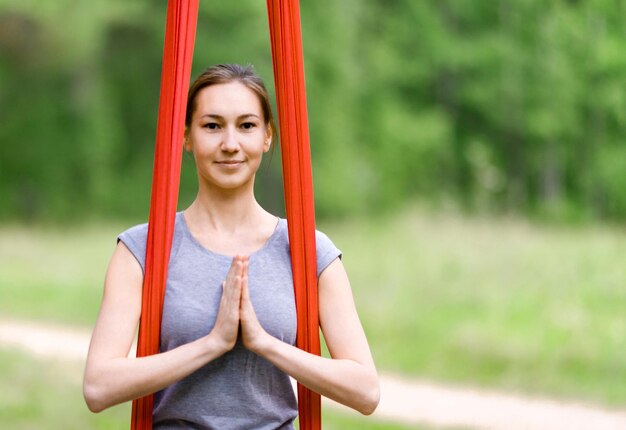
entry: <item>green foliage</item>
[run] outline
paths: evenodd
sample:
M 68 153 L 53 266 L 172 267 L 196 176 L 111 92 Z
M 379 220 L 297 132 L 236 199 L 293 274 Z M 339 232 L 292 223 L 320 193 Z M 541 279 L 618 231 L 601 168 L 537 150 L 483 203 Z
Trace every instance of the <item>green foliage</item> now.
M 595 177 L 596 190 L 595 197 L 601 201 L 600 205 L 609 215 L 618 215 L 626 212 L 626 146 L 622 145 L 613 145 L 600 148 L 595 155 L 594 163 L 590 167 Z
M 626 183 L 617 157 L 623 157 L 626 128 L 626 55 L 623 26 L 624 4 L 613 0 L 596 0 L 587 2 L 522 0 L 495 5 L 487 0 L 468 2 L 454 0 L 332 1 L 302 2 L 302 22 L 317 209 L 321 216 L 347 216 L 362 212 L 388 212 L 411 197 L 446 203 L 451 197 L 463 208 L 479 210 L 508 210 L 549 214 L 558 219 L 576 213 L 619 220 L 626 216 L 623 192 Z M 146 216 L 149 201 L 166 1 L 1 1 L 0 6 L 0 175 L 0 218 L 69 220 L 88 214 L 103 216 Z M 233 4 L 215 1 L 201 2 L 193 74 L 217 62 L 253 63 L 272 89 L 272 68 L 264 2 L 245 0 Z M 273 164 L 258 176 L 257 191 L 264 206 L 282 213 L 279 157 L 275 155 Z M 196 183 L 192 161 L 185 165 L 181 183 L 181 206 L 194 198 Z

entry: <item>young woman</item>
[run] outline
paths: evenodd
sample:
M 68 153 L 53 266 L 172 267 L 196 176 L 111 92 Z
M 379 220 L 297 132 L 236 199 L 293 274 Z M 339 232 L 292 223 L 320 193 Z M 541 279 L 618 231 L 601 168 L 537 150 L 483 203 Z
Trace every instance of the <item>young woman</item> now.
M 128 357 L 140 316 L 147 224 L 136 226 L 121 234 L 107 271 L 102 305 L 92 337 L 84 378 L 84 395 L 88 406 L 93 412 L 155 392 L 154 429 L 291 429 L 298 409 L 289 376 L 316 392 L 369 415 L 379 402 L 379 382 L 368 344 L 355 308 L 350 285 L 337 249 L 324 233 L 316 232 L 320 324 L 332 359 L 315 356 L 295 347 L 296 324 L 295 307 L 286 221 L 266 212 L 256 201 L 252 187 L 263 154 L 270 149 L 275 128 L 265 85 L 249 66 L 220 65 L 209 68 L 189 87 L 184 148 L 195 157 L 199 187 L 196 199 L 187 209 L 177 214 L 162 318 L 161 353 L 136 359 Z

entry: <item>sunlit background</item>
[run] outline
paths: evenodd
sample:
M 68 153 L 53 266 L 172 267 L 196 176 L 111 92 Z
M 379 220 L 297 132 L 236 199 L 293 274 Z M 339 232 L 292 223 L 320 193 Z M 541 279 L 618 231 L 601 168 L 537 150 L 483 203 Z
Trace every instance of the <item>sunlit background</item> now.
M 626 409 L 626 3 L 618 0 L 565 1 L 409 0 L 319 0 L 301 2 L 303 36 L 318 226 L 343 250 L 359 311 L 381 374 L 419 380 Z M 104 273 L 118 233 L 148 217 L 166 4 L 166 0 L 0 0 L 0 321 L 50 323 L 88 331 L 97 316 Z M 89 414 L 80 396 L 82 363 L 31 355 L 0 343 L 0 427 L 10 429 L 126 428 L 129 421 L 127 404 L 98 415 Z M 214 63 L 253 63 L 274 94 L 266 9 L 262 0 L 201 1 L 192 76 Z M 257 174 L 257 197 L 268 210 L 284 215 L 279 151 L 275 151 Z M 334 410 L 325 412 L 325 428 L 393 429 L 437 427 L 393 423 L 393 419 L 359 418 Z M 184 156 L 179 208 L 184 209 L 196 194 L 196 181 L 192 158 Z

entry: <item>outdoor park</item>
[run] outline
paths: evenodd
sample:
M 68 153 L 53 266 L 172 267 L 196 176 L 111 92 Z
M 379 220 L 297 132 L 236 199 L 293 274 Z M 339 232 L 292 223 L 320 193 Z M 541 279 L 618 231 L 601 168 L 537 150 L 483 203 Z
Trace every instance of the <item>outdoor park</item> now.
M 341 249 L 359 314 L 380 374 L 404 380 L 582 405 L 626 417 L 626 88 L 626 4 L 617 0 L 565 1 L 516 0 L 511 2 L 439 0 L 301 1 L 302 24 L 317 224 Z M 48 326 L 88 334 L 95 323 L 102 295 L 104 275 L 119 233 L 148 218 L 163 42 L 166 1 L 0 0 L 0 324 Z M 36 353 L 0 336 L 0 427 L 10 429 L 113 429 L 129 427 L 129 403 L 96 414 L 89 413 L 82 396 L 83 359 Z M 192 77 L 215 63 L 253 64 L 274 95 L 266 2 L 247 0 L 232 3 L 204 0 L 200 5 Z M 469 422 L 447 425 L 380 414 L 364 417 L 331 407 L 323 407 L 324 429 L 483 429 Z M 280 151 L 277 147 L 265 159 L 256 177 L 256 194 L 265 209 L 284 217 Z M 186 208 L 198 192 L 193 157 L 183 154 L 179 209 Z M 60 352 L 71 346 L 58 342 Z

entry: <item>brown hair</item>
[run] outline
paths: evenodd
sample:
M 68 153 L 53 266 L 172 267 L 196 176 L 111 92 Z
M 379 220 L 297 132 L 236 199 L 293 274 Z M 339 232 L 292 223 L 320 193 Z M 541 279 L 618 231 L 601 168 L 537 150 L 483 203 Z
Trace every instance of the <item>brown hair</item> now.
M 236 64 L 219 64 L 208 68 L 200 74 L 190 86 L 188 95 L 185 122 L 186 127 L 190 127 L 193 114 L 196 108 L 196 98 L 198 94 L 202 89 L 212 85 L 223 84 L 229 83 L 235 81 L 240 82 L 255 93 L 259 99 L 264 117 L 265 124 L 270 126 L 273 135 L 276 135 L 275 125 L 269 99 L 269 95 L 262 79 L 255 71 L 252 65 L 244 66 Z

